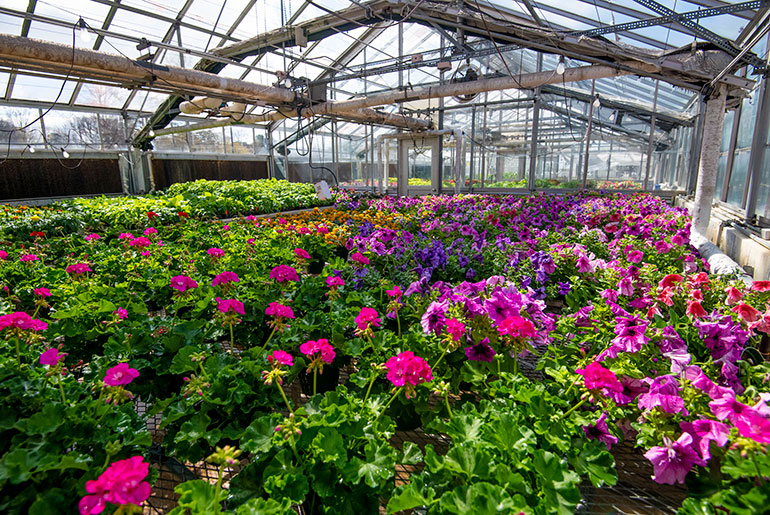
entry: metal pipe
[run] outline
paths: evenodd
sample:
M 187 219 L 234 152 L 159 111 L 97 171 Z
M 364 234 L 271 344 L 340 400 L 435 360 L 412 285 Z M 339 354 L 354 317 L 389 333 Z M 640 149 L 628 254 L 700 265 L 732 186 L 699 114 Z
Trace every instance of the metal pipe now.
M 586 140 L 585 151 L 585 155 L 583 165 L 583 172 L 581 182 L 581 188 L 583 189 L 586 187 L 588 171 L 588 165 L 590 149 L 591 135 L 593 116 L 593 99 L 588 105 L 588 114 L 587 127 L 585 139 Z M 592 80 L 591 97 L 594 97 L 595 91 L 595 80 Z
M 460 194 L 460 184 L 464 177 L 464 150 L 463 148 L 464 138 L 462 130 L 456 129 L 453 132 L 455 139 L 455 152 L 456 156 L 455 163 L 455 184 L 454 191 L 455 195 Z
M 647 154 L 647 159 L 645 175 L 643 185 L 643 190 L 648 190 L 648 184 L 651 167 L 654 139 L 656 117 L 655 112 L 657 108 L 659 85 L 659 80 L 656 80 L 655 92 L 653 102 L 653 112 L 650 119 L 650 129 Z
M 484 92 L 511 89 L 532 89 L 544 85 L 622 76 L 632 74 L 632 72 L 604 65 L 593 65 L 580 67 L 568 68 L 561 76 L 552 70 L 523 74 L 517 77 L 510 76 L 459 83 L 454 83 L 437 86 L 414 88 L 401 91 L 392 91 L 360 98 L 319 104 L 309 109 L 315 114 L 328 114 L 348 112 L 353 109 L 451 96 L 470 95 Z M 655 66 L 642 63 L 634 62 L 634 66 L 652 70 Z

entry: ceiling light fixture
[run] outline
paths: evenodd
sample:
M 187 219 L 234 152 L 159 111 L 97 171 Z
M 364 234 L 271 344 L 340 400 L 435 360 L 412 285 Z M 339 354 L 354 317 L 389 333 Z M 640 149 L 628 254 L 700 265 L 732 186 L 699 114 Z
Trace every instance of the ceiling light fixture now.
M 556 68 L 556 73 L 559 75 L 563 75 L 565 71 L 566 67 L 565 66 L 565 60 L 564 56 L 560 56 L 559 61 Z
M 80 37 L 82 42 L 89 45 L 92 41 L 92 36 L 88 29 L 88 27 L 84 19 L 81 16 L 76 24 L 79 29 Z

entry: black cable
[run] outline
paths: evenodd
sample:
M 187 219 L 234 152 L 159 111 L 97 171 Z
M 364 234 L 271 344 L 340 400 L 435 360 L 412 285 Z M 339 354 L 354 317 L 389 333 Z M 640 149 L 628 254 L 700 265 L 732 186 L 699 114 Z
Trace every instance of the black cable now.
M 336 188 L 339 189 L 339 182 L 336 174 L 330 169 L 322 165 L 314 167 L 312 163 L 312 151 L 313 147 L 312 145 L 313 131 L 309 130 L 308 136 L 309 146 L 309 159 L 308 163 L 311 170 L 325 170 L 331 174 L 334 179 Z
M 8 142 L 6 155 L 0 162 L 0 166 L 6 163 L 10 156 L 11 144 L 12 137 L 15 132 L 22 132 L 40 120 L 45 116 L 53 109 L 63 93 L 65 87 L 74 69 L 76 45 L 76 33 L 77 23 L 72 25 L 72 55 L 71 64 L 59 91 L 56 97 L 49 107 L 36 118 L 22 127 L 9 129 L 0 129 L 0 132 L 9 132 Z

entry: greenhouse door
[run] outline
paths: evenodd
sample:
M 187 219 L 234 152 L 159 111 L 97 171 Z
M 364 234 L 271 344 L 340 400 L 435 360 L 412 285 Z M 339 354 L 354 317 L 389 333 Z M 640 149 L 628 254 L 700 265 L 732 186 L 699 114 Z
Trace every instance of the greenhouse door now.
M 432 194 L 437 194 L 440 190 L 440 164 L 439 141 L 437 136 L 429 137 L 407 137 L 398 139 L 398 176 L 397 191 L 399 196 L 416 196 Z

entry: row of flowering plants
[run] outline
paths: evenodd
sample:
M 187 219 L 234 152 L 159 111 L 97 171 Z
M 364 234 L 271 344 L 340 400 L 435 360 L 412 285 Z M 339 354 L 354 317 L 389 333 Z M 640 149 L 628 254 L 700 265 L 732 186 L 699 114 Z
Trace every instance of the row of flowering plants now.
M 494 197 L 481 195 L 408 199 L 362 197 L 339 193 L 337 209 L 258 219 L 248 216 L 223 223 L 190 218 L 179 224 L 160 224 L 155 218 L 60 236 L 7 241 L 0 253 L 0 432 L 0 507 L 10 513 L 45 513 L 54 502 L 82 513 L 127 512 L 151 500 L 159 456 L 194 463 L 206 460 L 218 469 L 217 481 L 193 480 L 176 486 L 179 513 L 334 513 L 424 510 L 434 513 L 573 513 L 582 501 L 581 486 L 615 484 L 613 449 L 622 440 L 638 447 L 651 463 L 655 482 L 686 483 L 690 495 L 681 510 L 707 514 L 719 509 L 748 514 L 768 493 L 768 374 L 759 340 L 770 325 L 768 283 L 745 284 L 711 276 L 690 243 L 688 217 L 651 196 Z M 409 431 L 418 428 L 450 438 L 447 449 L 410 443 Z M 414 471 L 408 484 L 396 484 L 396 466 Z
M 268 213 L 325 205 L 330 202 L 319 200 L 313 185 L 305 183 L 292 183 L 285 180 L 270 179 L 247 181 L 218 181 L 200 180 L 192 182 L 174 184 L 164 191 L 143 196 L 79 198 L 64 200 L 42 207 L 13 206 L 5 205 L 0 206 L 0 237 L 24 240 L 64 235 L 81 230 L 101 231 L 113 227 L 136 228 L 143 227 L 148 220 L 154 225 L 182 223 L 190 217 L 203 220 Z

